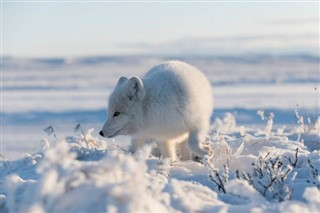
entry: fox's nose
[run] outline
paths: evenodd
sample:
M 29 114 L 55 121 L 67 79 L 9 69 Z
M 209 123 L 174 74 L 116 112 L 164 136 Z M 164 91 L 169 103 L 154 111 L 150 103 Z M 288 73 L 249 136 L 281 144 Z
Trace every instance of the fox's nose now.
M 100 130 L 99 135 L 103 137 L 104 135 L 102 131 L 101 132 Z

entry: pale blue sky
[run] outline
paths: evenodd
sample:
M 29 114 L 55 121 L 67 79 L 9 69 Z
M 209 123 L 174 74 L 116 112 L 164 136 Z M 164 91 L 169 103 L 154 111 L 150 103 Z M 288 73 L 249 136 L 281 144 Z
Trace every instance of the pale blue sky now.
M 293 3 L 246 3 L 242 2 L 236 3 L 141 3 L 113 3 L 109 2 L 99 3 L 63 3 L 51 2 L 33 3 L 4 1 L 2 5 L 2 30 L 3 54 L 15 56 L 72 56 L 110 54 L 158 53 L 171 54 L 190 53 L 208 54 L 254 52 L 295 52 L 299 51 L 317 53 L 319 44 L 319 3 Z

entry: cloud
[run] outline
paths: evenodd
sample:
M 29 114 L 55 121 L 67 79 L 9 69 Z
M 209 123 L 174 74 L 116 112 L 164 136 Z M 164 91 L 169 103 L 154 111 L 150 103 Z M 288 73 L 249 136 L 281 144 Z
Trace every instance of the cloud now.
M 289 18 L 275 19 L 270 21 L 266 21 L 265 23 L 271 25 L 293 25 L 310 24 L 315 24 L 319 25 L 319 18 L 317 17 L 305 17 L 303 18 Z
M 280 52 L 280 53 L 287 52 L 304 52 L 317 53 L 317 49 L 319 42 L 319 36 L 315 34 L 272 34 L 268 35 L 262 34 L 260 35 L 244 35 L 236 36 L 214 37 L 186 37 L 165 42 L 157 43 L 148 42 L 130 43 L 121 44 L 118 48 L 133 48 L 142 52 L 173 54 L 227 54 L 234 53 L 234 54 L 246 52 L 271 52 L 275 53 Z

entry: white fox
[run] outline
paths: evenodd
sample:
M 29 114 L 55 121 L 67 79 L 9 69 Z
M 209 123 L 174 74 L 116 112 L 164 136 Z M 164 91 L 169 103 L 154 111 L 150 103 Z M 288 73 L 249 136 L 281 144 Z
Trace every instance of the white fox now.
M 152 68 L 141 80 L 138 76 L 128 79 L 122 76 L 119 80 L 109 99 L 108 118 L 99 134 L 104 137 L 110 138 L 119 135 L 132 135 L 136 148 L 148 139 L 153 139 L 158 141 L 160 151 L 162 156 L 166 158 L 176 159 L 176 144 L 185 141 L 188 149 L 191 153 L 203 158 L 207 153 L 202 144 L 205 138 L 209 128 L 211 114 L 213 110 L 213 94 L 211 86 L 204 74 L 196 68 L 186 63 L 178 61 L 170 61 Z

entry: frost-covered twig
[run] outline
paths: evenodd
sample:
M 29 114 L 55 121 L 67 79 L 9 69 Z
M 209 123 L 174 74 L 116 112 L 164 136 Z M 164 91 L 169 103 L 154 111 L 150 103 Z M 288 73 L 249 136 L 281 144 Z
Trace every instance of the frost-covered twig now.
M 243 178 L 248 181 L 248 182 L 250 185 L 254 185 L 252 181 L 252 177 L 250 176 L 251 175 L 246 172 L 243 172 Z
M 263 172 L 262 169 L 266 159 L 270 154 L 270 152 L 269 152 L 263 157 L 259 156 L 258 160 L 260 161 L 258 162 L 259 164 L 253 169 L 255 177 L 256 176 L 258 176 L 257 173 L 258 173 L 260 178 L 264 177 L 263 176 Z M 255 166 L 255 163 L 252 163 L 253 166 Z
M 297 123 L 300 125 L 301 125 L 302 128 L 304 125 L 304 121 L 303 116 L 299 115 L 298 109 L 295 109 L 295 115 L 297 119 Z
M 295 158 L 294 162 L 292 162 L 290 157 L 286 157 L 285 155 L 286 160 L 287 158 L 289 162 L 293 167 L 296 167 L 298 160 L 298 156 L 299 148 L 296 148 L 295 157 Z
M 45 128 L 43 131 L 47 133 L 48 135 L 49 136 L 53 134 L 53 135 L 57 142 L 58 140 L 57 136 L 54 129 L 50 124 L 50 126 Z
M 257 114 L 261 119 L 262 120 L 264 120 L 265 119 L 264 114 L 264 110 L 259 110 L 258 109 Z
M 313 184 L 317 184 L 316 180 L 317 181 L 318 179 L 318 184 L 317 186 L 320 190 L 320 186 L 319 179 L 316 178 L 320 176 L 319 175 L 318 171 L 312 164 L 309 158 L 307 161 L 308 162 L 308 166 L 310 167 L 312 175 L 313 180 L 311 181 L 310 180 L 308 181 L 313 183 Z
M 223 178 L 224 182 L 228 182 L 229 176 L 229 167 L 227 165 L 223 165 L 224 169 Z
M 204 159 L 205 166 L 209 167 L 209 177 L 211 181 L 215 183 L 218 187 L 219 192 L 220 191 L 222 190 L 223 193 L 227 193 L 226 192 L 223 181 L 219 174 L 218 169 L 217 170 L 211 162 L 212 158 L 212 156 L 209 156 L 205 158 Z M 226 165 L 224 165 L 224 175 L 223 175 L 225 183 L 228 179 L 228 169 Z
M 260 167 L 255 168 L 253 169 L 254 173 L 254 176 L 258 176 L 258 174 L 261 179 L 263 176 L 262 168 Z M 252 163 L 253 166 L 256 164 Z
M 74 129 L 75 129 L 75 133 L 76 132 L 80 131 L 82 135 L 87 146 L 88 149 L 89 147 L 89 145 L 83 130 L 79 122 Z
M 269 116 L 266 127 L 266 135 L 268 141 L 270 137 L 271 136 L 273 123 L 274 113 L 271 112 L 269 115 Z
M 284 174 L 282 175 L 281 180 L 282 182 L 286 179 L 288 175 L 292 170 L 291 168 L 288 168 Z
M 267 141 L 268 141 L 271 135 L 272 131 L 273 123 L 273 119 L 275 116 L 273 112 L 269 113 L 268 121 L 267 119 L 265 130 L 266 140 Z M 259 110 L 258 109 L 257 114 L 261 119 L 263 122 L 265 119 L 265 114 L 264 110 Z
M 223 193 L 227 193 L 226 192 L 224 185 L 220 176 L 218 172 L 217 171 L 213 171 L 214 174 L 215 172 L 215 176 L 217 179 L 216 181 L 215 178 L 211 175 L 213 174 L 209 174 L 210 180 L 215 183 L 218 187 L 219 192 L 221 189 Z
M 310 159 L 309 158 L 307 161 L 308 162 L 308 166 L 311 168 L 313 176 L 314 176 L 314 178 L 318 176 L 318 171 L 311 163 Z
M 239 170 L 236 170 L 236 176 L 239 180 L 240 178 L 241 180 Z
M 264 187 L 264 190 L 262 194 L 263 194 L 265 197 L 268 190 L 272 190 L 271 187 L 274 183 L 276 179 L 276 177 L 272 177 L 270 180 L 270 183 L 267 185 L 262 184 L 261 181 L 258 181 L 259 184 Z
M 279 169 L 282 165 L 282 161 L 280 161 L 280 157 L 278 155 L 274 161 L 271 159 L 269 161 L 271 164 L 272 169 L 274 170 Z
M 301 135 L 304 131 L 305 126 L 304 125 L 304 120 L 303 116 L 299 115 L 298 110 L 299 109 L 295 109 L 295 115 L 297 119 L 297 123 L 299 124 L 298 132 L 299 132 L 297 141 L 300 141 L 301 137 Z

